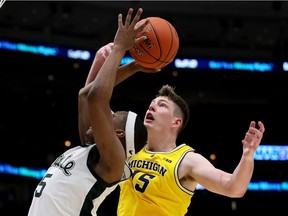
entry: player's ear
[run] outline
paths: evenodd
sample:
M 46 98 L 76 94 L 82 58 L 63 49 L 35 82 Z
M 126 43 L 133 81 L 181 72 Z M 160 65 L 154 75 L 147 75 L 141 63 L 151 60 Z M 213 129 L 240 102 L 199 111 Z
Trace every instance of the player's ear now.
M 180 127 L 183 121 L 181 118 L 176 118 L 174 122 L 173 123 L 174 125 L 179 127 L 179 125 Z
M 121 129 L 116 129 L 115 131 L 117 136 L 120 138 L 126 137 L 125 136 L 125 131 Z

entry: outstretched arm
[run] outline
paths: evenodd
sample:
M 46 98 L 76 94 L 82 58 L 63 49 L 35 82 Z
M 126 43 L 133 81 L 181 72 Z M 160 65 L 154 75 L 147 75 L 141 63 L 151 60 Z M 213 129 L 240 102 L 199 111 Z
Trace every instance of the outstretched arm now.
M 254 154 L 258 147 L 262 139 L 265 129 L 264 125 L 260 120 L 258 123 L 259 129 L 256 128 L 256 122 L 252 121 L 250 124 L 248 131 L 246 133 L 245 137 L 242 141 L 243 147 L 243 153 L 240 161 L 229 180 L 232 195 L 237 196 L 243 196 L 247 189 L 252 177 L 254 169 Z
M 264 125 L 260 120 L 258 123 L 259 129 L 256 128 L 256 123 L 252 121 L 246 134 L 244 139 L 242 140 L 243 146 L 243 152 L 240 161 L 235 169 L 233 173 L 229 173 L 216 168 L 205 158 L 199 154 L 194 153 L 190 153 L 185 159 L 183 164 L 182 171 L 183 176 L 187 175 L 193 178 L 198 183 L 210 191 L 223 195 L 230 197 L 241 197 L 245 194 L 247 190 L 253 174 L 254 168 L 254 154 L 260 143 L 263 136 L 265 130 Z
M 138 32 L 142 30 L 147 23 L 145 22 L 137 27 L 135 27 L 142 13 L 142 9 L 139 9 L 133 20 L 132 17 L 133 9 L 129 8 L 124 24 L 123 23 L 121 13 L 118 17 L 118 29 L 114 38 L 114 47 L 101 68 L 93 82 L 87 96 L 89 112 L 93 134 L 100 156 L 99 161 L 95 168 L 95 170 L 102 178 L 108 182 L 118 181 L 121 177 L 123 170 L 123 166 L 126 157 L 121 143 L 114 130 L 114 126 L 110 106 L 110 101 L 116 80 L 116 77 L 120 63 L 127 50 L 133 47 L 134 44 L 142 41 L 147 38 L 145 36 L 135 39 Z

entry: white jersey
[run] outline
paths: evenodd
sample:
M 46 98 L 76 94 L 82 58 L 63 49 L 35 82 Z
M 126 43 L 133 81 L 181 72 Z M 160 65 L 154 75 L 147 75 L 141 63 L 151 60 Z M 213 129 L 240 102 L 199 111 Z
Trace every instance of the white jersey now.
M 116 188 L 117 183 L 113 184 L 109 184 L 102 180 L 94 171 L 92 167 L 92 159 L 91 150 L 97 147 L 94 143 L 93 145 L 79 146 L 69 149 L 54 161 L 36 188 L 28 214 L 28 216 L 95 216 L 97 215 L 96 211 L 105 198 Z M 127 179 L 132 173 L 125 163 L 125 168 L 123 176 L 121 180 Z

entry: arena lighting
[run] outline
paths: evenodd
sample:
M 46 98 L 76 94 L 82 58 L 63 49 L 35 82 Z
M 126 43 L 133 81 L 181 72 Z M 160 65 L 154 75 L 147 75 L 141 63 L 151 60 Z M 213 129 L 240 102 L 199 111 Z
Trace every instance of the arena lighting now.
M 288 62 L 283 62 L 283 69 L 284 71 L 288 71 Z
M 10 164 L 2 163 L 0 163 L 0 174 L 7 174 L 20 176 L 29 177 L 33 178 L 40 179 L 43 177 L 47 170 L 45 169 L 38 169 L 25 167 L 23 166 L 17 167 Z
M 47 56 L 62 57 L 73 59 L 87 60 L 91 60 L 92 61 L 94 57 L 91 52 L 92 51 L 73 49 L 69 48 L 69 49 L 57 47 L 48 46 L 44 45 L 39 45 L 23 43 L 22 42 L 16 43 L 10 41 L 4 40 L 0 40 L 0 49 L 15 51 L 22 52 L 33 53 L 31 54 L 42 55 Z
M 251 62 L 229 61 L 220 60 L 198 59 L 182 59 L 178 58 L 174 60 L 174 63 L 176 68 L 191 69 L 200 69 L 221 70 L 237 70 L 253 72 L 271 72 L 276 71 L 279 69 L 279 65 L 275 63 L 269 62 Z
M 170 68 L 178 69 L 217 70 L 243 71 L 256 72 L 288 72 L 288 62 L 277 63 L 275 62 L 266 62 L 252 61 L 248 62 L 238 61 L 232 61 L 207 59 L 185 58 L 177 58 L 172 62 L 165 67 Z M 38 55 L 61 57 L 72 59 L 85 60 L 92 61 L 95 55 L 95 51 L 89 50 L 84 50 L 69 48 L 70 49 L 53 46 L 49 46 L 40 44 L 30 44 L 22 42 L 14 42 L 0 39 L 0 49 L 7 50 L 30 53 Z M 121 60 L 121 65 L 131 62 L 134 59 L 130 56 L 126 56 Z
M 41 179 L 45 174 L 47 170 L 45 169 L 39 169 L 24 167 L 25 166 L 17 167 L 10 164 L 2 163 L 0 163 L 0 174 L 4 174 L 20 176 L 28 177 L 37 179 Z M 251 181 L 248 186 L 248 190 L 259 191 L 275 191 L 279 192 L 284 191 L 288 191 L 288 182 L 284 181 L 280 182 L 266 181 Z M 205 188 L 199 184 L 198 184 L 196 188 L 196 190 L 205 190 Z
M 248 186 L 248 191 L 273 191 L 277 192 L 288 191 L 288 182 L 286 181 L 272 182 L 274 181 L 251 181 Z M 196 186 L 196 190 L 205 190 L 205 188 L 199 184 Z
M 279 192 L 284 191 L 288 191 L 288 182 L 282 181 L 284 182 L 277 182 L 259 181 L 257 182 L 250 182 L 248 186 L 248 190 L 255 191 L 277 191 Z
M 254 159 L 257 160 L 261 160 L 282 161 L 288 161 L 288 146 L 286 145 L 259 145 L 254 155 Z

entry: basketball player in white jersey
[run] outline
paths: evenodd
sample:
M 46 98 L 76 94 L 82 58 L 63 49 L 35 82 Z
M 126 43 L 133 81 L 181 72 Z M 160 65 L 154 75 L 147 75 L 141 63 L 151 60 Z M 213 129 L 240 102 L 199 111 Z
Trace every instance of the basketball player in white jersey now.
M 69 149 L 57 158 L 52 164 L 36 188 L 28 214 L 28 216 L 92 216 L 96 216 L 98 207 L 109 193 L 113 191 L 119 182 L 128 178 L 131 174 L 130 169 L 126 166 L 124 166 L 126 158 L 131 156 L 138 150 L 135 144 L 144 146 L 147 139 L 147 133 L 142 121 L 135 113 L 122 111 L 113 113 L 109 105 L 114 86 L 135 73 L 139 71 L 146 72 L 158 72 L 159 70 L 146 69 L 133 62 L 119 68 L 121 60 L 127 51 L 134 45 L 146 39 L 145 35 L 135 40 L 136 34 L 143 29 L 147 22 L 135 27 L 142 13 L 143 9 L 138 9 L 137 13 L 132 20 L 133 9 L 130 8 L 123 25 L 122 14 L 118 15 L 118 29 L 114 38 L 114 42 L 102 47 L 97 53 L 86 81 L 86 86 L 79 91 L 79 132 L 82 145 Z

